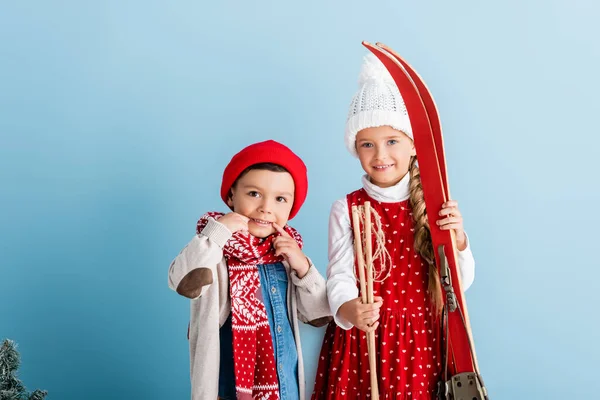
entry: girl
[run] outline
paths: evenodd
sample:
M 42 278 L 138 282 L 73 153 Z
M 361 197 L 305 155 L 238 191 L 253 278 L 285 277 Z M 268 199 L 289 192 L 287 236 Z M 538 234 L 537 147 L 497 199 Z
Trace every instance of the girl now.
M 346 144 L 350 152 L 358 158 L 366 174 L 362 179 L 362 188 L 333 203 L 329 225 L 329 257 L 327 289 L 329 303 L 334 320 L 327 328 L 320 356 L 313 399 L 366 399 L 371 395 L 366 332 L 375 331 L 378 385 L 381 399 L 432 399 L 441 370 L 438 315 L 443 302 L 434 262 L 434 256 L 410 123 L 402 97 L 387 70 L 375 56 L 369 54 L 364 60 L 359 82 L 360 89 L 353 98 L 346 126 Z M 385 234 L 385 247 L 391 259 L 387 278 L 374 283 L 375 304 L 361 303 L 355 271 L 351 206 L 362 205 L 368 200 L 381 218 L 381 227 Z M 442 229 L 453 229 L 456 234 L 460 269 L 464 290 L 470 286 L 474 278 L 474 262 L 457 203 L 449 200 L 439 211 L 438 223 Z M 375 260 L 375 270 L 384 266 Z
M 250 145 L 235 155 L 224 171 L 220 197 L 233 211 L 225 215 L 221 213 L 206 213 L 198 222 L 196 235 L 173 261 L 169 270 L 169 286 L 179 294 L 191 299 L 191 319 L 188 334 L 190 347 L 192 396 L 193 400 L 239 399 L 304 399 L 304 377 L 298 320 L 317 326 L 325 325 L 331 319 L 326 297 L 326 283 L 316 268 L 302 251 L 302 238 L 287 223 L 299 210 L 307 195 L 307 172 L 303 161 L 286 147 L 272 140 Z

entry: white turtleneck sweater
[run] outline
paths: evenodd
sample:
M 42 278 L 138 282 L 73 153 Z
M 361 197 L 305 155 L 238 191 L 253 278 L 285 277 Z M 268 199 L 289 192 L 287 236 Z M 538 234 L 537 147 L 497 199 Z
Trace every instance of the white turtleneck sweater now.
M 328 252 L 329 262 L 327 270 L 327 293 L 331 311 L 337 324 L 344 329 L 350 329 L 353 325 L 338 316 L 337 312 L 341 305 L 350 300 L 357 298 L 359 294 L 354 269 L 355 261 L 353 243 L 353 235 L 349 215 L 349 211 L 346 196 L 332 204 L 329 222 L 329 245 Z M 404 178 L 394 186 L 382 188 L 371 183 L 367 175 L 362 178 L 363 187 L 369 196 L 377 201 L 390 203 L 403 201 L 409 199 L 409 173 Z M 468 289 L 474 280 L 474 272 L 475 262 L 467 238 L 467 247 L 461 251 L 457 251 L 459 268 L 464 292 Z

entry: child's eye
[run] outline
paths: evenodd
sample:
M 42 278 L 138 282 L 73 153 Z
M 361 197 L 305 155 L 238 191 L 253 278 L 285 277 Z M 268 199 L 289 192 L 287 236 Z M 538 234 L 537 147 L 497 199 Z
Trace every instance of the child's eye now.
M 283 203 L 287 202 L 287 199 L 284 197 L 280 196 L 276 198 L 277 202 Z
M 398 141 L 394 139 L 390 139 L 388 142 L 388 145 L 393 145 L 398 143 Z
M 254 197 L 258 197 L 261 195 L 256 191 L 250 191 L 248 194 L 249 196 Z
M 373 147 L 373 144 L 371 143 L 363 143 L 362 142 L 361 147 L 365 148 L 369 148 Z

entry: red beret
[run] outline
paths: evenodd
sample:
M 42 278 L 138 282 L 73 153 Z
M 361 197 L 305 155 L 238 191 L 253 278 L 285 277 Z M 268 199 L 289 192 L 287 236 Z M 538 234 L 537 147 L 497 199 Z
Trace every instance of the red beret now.
M 229 192 L 233 184 L 244 170 L 253 165 L 263 163 L 270 163 L 278 165 L 286 169 L 291 175 L 294 181 L 295 187 L 295 194 L 294 202 L 289 217 L 290 221 L 297 213 L 306 199 L 308 187 L 307 170 L 303 161 L 287 147 L 273 140 L 270 140 L 253 144 L 243 149 L 233 157 L 225 169 L 223 175 L 221 190 L 221 198 L 227 204 Z

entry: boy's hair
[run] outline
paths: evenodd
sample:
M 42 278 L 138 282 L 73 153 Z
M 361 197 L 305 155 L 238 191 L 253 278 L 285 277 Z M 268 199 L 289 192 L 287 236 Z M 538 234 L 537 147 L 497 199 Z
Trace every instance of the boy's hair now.
M 259 163 L 250 166 L 240 173 L 240 174 L 237 178 L 233 183 L 230 189 L 228 195 L 230 199 L 232 196 L 232 191 L 231 189 L 235 188 L 239 180 L 243 177 L 249 172 L 253 170 L 265 170 L 273 172 L 283 172 L 290 173 L 287 169 L 277 164 L 271 163 Z

